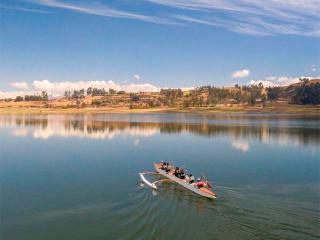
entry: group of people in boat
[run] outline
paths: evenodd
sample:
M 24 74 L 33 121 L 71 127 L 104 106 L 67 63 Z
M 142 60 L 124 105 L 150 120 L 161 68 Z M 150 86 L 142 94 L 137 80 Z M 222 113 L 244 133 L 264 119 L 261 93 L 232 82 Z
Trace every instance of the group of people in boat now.
M 160 168 L 160 169 L 164 170 L 167 174 L 169 174 L 173 175 L 182 180 L 198 188 L 202 188 L 203 187 L 208 186 L 208 183 L 204 181 L 199 178 L 197 178 L 197 182 L 195 182 L 195 177 L 190 173 L 186 173 L 186 172 L 183 168 L 179 167 L 176 167 L 167 162 L 161 161 Z

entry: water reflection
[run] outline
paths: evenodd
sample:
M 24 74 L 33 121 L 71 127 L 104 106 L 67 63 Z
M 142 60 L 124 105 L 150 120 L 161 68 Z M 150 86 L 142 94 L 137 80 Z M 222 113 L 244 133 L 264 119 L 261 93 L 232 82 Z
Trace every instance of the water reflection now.
M 219 239 L 319 239 L 319 155 L 320 131 L 319 120 L 313 119 L 271 116 L 221 116 L 200 116 L 180 114 L 114 115 L 89 115 L 0 115 L 0 142 L 1 152 L 0 171 L 0 209 L 2 222 L 0 234 L 3 239 L 60 239 L 66 236 L 79 239 L 103 238 L 108 239 L 173 239 L 210 239 L 214 236 Z M 138 172 L 151 170 L 152 162 L 162 159 L 172 160 L 199 176 L 203 170 L 219 196 L 215 202 L 202 198 L 176 185 L 163 183 L 157 192 L 139 186 Z
M 257 119 L 262 118 L 258 115 L 256 120 L 252 115 L 245 122 L 243 117 L 239 117 L 238 122 L 234 116 L 231 121 L 221 122 L 221 118 L 217 121 L 207 121 L 207 118 L 201 118 L 196 121 L 189 122 L 180 115 L 169 115 L 172 121 L 165 121 L 157 116 L 146 116 L 146 119 L 150 122 L 142 121 L 137 122 L 133 117 L 129 122 L 126 114 L 124 117 L 125 121 L 116 121 L 109 117 L 101 118 L 101 116 L 87 115 L 40 115 L 36 116 L 32 115 L 4 115 L 0 117 L 0 128 L 11 127 L 11 134 L 16 137 L 23 137 L 30 134 L 33 138 L 44 139 L 48 139 L 52 137 L 74 137 L 96 139 L 112 139 L 117 136 L 130 136 L 135 138 L 134 145 L 139 145 L 140 141 L 139 138 L 146 137 L 150 137 L 157 134 L 179 134 L 186 133 L 206 137 L 222 136 L 231 138 L 231 147 L 244 153 L 250 149 L 249 141 L 253 140 L 268 144 L 288 145 L 299 146 L 318 146 L 320 142 L 320 126 L 316 124 L 305 124 L 305 119 L 282 119 L 277 125 L 277 120 L 273 118 L 266 121 L 265 116 L 263 121 L 257 124 Z
M 248 151 L 250 146 L 249 147 L 249 143 L 240 141 L 233 141 L 232 144 L 232 148 L 233 148 L 240 151 L 244 152 L 244 153 Z

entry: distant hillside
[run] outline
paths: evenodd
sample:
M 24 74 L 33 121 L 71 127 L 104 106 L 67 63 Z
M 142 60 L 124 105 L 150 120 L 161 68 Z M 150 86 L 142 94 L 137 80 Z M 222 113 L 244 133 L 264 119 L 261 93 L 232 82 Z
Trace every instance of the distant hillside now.
M 282 98 L 286 98 L 290 103 L 301 104 L 320 104 L 320 79 L 315 79 L 311 80 L 305 79 L 301 79 L 299 83 L 296 83 L 283 88 L 283 93 L 278 97 Z
M 48 100 L 48 96 L 46 92 L 42 92 L 41 95 L 25 96 L 17 96 L 16 99 L 3 99 L 0 106 L 2 108 L 37 108 L 56 109 L 85 108 L 97 108 L 140 109 L 165 109 L 174 108 L 179 109 L 202 108 L 209 108 L 223 106 L 224 108 L 236 106 L 242 107 L 249 106 L 255 106 L 264 108 L 269 104 L 286 104 L 315 105 L 320 104 L 320 79 L 309 80 L 307 79 L 301 79 L 299 83 L 283 87 L 270 87 L 266 88 L 261 84 L 257 85 L 226 87 L 202 86 L 192 90 L 184 91 L 180 89 L 163 89 L 159 92 L 150 92 L 128 93 L 121 91 L 91 88 L 65 92 L 65 96 L 61 98 Z

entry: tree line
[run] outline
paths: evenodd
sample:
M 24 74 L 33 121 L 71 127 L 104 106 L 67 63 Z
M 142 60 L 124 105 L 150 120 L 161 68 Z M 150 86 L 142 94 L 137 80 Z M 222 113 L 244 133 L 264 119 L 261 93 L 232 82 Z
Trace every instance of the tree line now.
M 95 88 L 89 87 L 85 92 L 85 89 L 75 90 L 71 91 L 69 90 L 64 92 L 64 97 L 68 99 L 81 99 L 86 97 L 84 96 L 93 96 L 91 97 L 97 96 L 101 96 L 112 95 L 119 94 L 117 95 L 125 94 L 125 91 L 117 91 L 114 89 L 105 90 L 104 88 L 98 89 L 100 88 Z
M 222 87 L 222 88 L 211 86 L 202 86 L 190 91 L 190 92 L 186 97 L 183 104 L 185 107 L 196 106 L 204 106 L 220 104 L 231 103 L 239 104 L 240 103 L 255 104 L 258 102 L 266 103 L 267 97 L 266 93 L 262 90 L 264 89 L 262 84 L 257 85 L 243 86 L 236 85 L 232 88 L 226 88 Z
M 240 86 L 236 84 L 233 88 L 229 88 L 210 86 L 201 86 L 185 92 L 178 88 L 176 89 L 161 89 L 159 93 L 154 97 L 137 93 L 131 93 L 129 96 L 130 106 L 134 107 L 143 102 L 149 107 L 164 106 L 168 106 L 172 107 L 176 106 L 183 107 L 210 106 L 218 104 L 224 104 L 228 103 L 233 104 L 253 104 L 260 103 L 264 104 L 268 101 L 276 101 L 280 99 L 284 99 L 293 104 L 320 104 L 320 81 L 310 81 L 306 78 L 300 79 L 300 83 L 291 85 L 287 87 L 281 87 L 277 86 L 264 88 L 262 84 L 245 86 Z M 126 94 L 125 91 L 118 91 L 114 89 L 108 89 L 108 90 L 90 87 L 85 90 L 84 89 L 69 91 L 71 90 L 65 91 L 64 98 L 71 100 L 78 100 L 80 101 L 87 96 L 96 96 L 119 95 Z M 44 91 L 40 94 L 34 95 L 16 96 L 15 101 L 48 101 L 48 95 L 46 91 Z M 91 103 L 97 105 L 107 104 L 111 101 L 106 99 L 103 101 L 97 99 Z
M 15 100 L 16 102 L 23 101 L 47 101 L 48 99 L 48 95 L 46 91 L 42 91 L 42 93 L 41 94 L 27 95 L 23 96 L 25 97 L 21 96 L 16 96 Z

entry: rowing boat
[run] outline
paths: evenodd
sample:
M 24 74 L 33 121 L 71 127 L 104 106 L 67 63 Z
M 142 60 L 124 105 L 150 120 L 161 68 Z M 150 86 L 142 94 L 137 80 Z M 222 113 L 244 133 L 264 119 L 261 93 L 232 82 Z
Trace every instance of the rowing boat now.
M 155 163 L 154 166 L 156 172 L 149 172 L 139 173 L 141 180 L 147 185 L 152 188 L 156 190 L 157 188 L 156 184 L 163 181 L 171 181 L 176 183 L 193 192 L 201 196 L 213 199 L 217 198 L 216 197 L 216 193 L 213 192 L 212 189 L 208 183 L 209 182 L 206 182 L 206 186 L 199 188 L 194 185 L 189 183 L 182 179 L 178 178 L 170 172 L 167 173 L 165 170 L 161 169 L 161 164 L 159 163 Z M 162 176 L 166 178 L 161 180 L 160 180 L 150 183 L 144 176 L 144 174 L 157 174 Z

